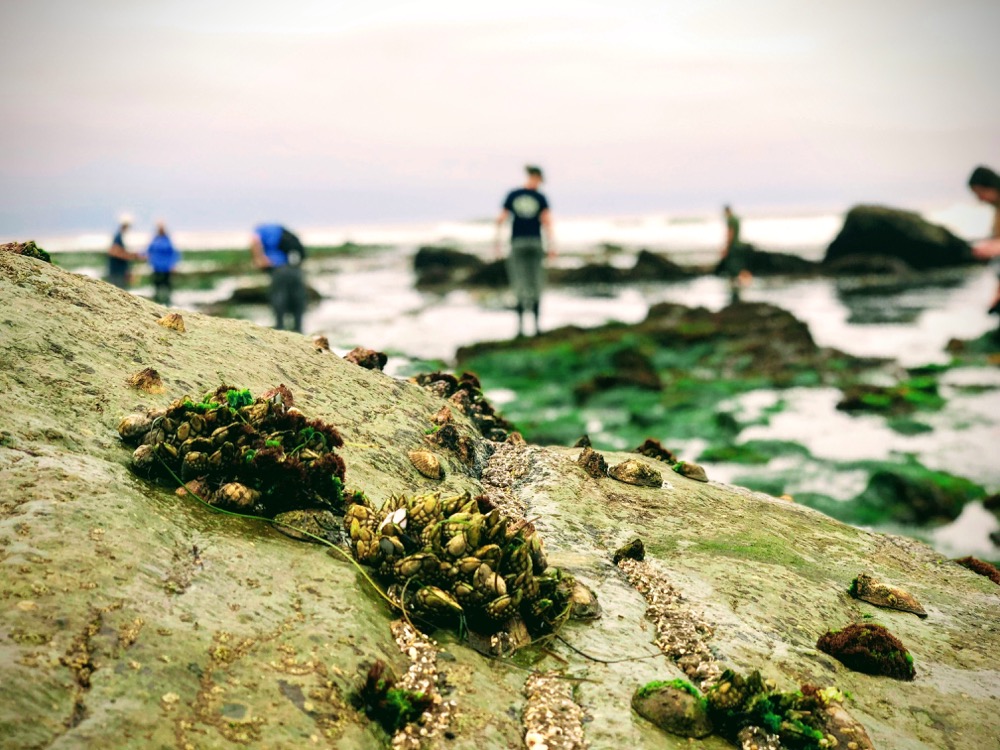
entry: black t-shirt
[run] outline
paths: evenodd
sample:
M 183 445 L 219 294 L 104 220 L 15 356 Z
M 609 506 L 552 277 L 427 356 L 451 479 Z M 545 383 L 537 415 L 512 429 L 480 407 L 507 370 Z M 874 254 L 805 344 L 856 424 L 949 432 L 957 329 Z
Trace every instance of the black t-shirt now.
M 510 211 L 513 217 L 512 234 L 512 239 L 521 238 L 541 238 L 541 227 L 540 216 L 543 210 L 550 208 L 544 195 L 537 191 L 525 188 L 520 188 L 509 193 L 503 205 L 506 210 Z

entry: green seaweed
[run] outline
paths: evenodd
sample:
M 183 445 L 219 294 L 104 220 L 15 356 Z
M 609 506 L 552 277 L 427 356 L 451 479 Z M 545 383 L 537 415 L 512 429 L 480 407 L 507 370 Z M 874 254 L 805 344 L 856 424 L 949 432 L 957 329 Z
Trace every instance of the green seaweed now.
M 693 684 L 686 680 L 679 678 L 667 681 L 654 680 L 642 686 L 638 692 L 639 697 L 645 697 L 664 688 L 671 688 L 683 691 L 704 701 L 704 696 Z

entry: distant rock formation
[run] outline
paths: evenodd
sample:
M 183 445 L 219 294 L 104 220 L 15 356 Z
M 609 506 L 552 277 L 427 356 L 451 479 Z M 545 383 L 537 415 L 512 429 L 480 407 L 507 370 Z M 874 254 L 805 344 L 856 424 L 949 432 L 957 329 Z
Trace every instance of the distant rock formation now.
M 827 249 L 823 264 L 832 270 L 849 273 L 888 269 L 899 272 L 907 267 L 917 270 L 954 266 L 973 262 L 970 245 L 941 226 L 932 224 L 916 213 L 882 206 L 860 205 L 849 210 L 840 232 Z M 905 263 L 902 267 L 898 261 Z

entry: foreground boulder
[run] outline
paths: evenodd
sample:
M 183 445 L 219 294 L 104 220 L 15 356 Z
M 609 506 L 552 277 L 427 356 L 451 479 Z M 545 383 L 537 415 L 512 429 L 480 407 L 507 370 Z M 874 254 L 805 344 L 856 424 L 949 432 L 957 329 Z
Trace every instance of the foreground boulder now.
M 343 438 L 344 481 L 379 506 L 393 495 L 433 491 L 485 495 L 511 517 L 529 518 L 545 542 L 549 560 L 592 589 L 604 609 L 601 619 L 567 625 L 556 639 L 537 652 L 534 670 L 560 670 L 574 714 L 590 747 L 721 748 L 718 737 L 695 742 L 667 735 L 629 709 L 636 687 L 681 675 L 674 661 L 657 651 L 668 636 L 653 633 L 646 600 L 610 561 L 615 550 L 641 534 L 650 575 L 669 581 L 684 596 L 679 608 L 697 612 L 713 654 L 736 670 L 759 670 L 787 691 L 804 682 L 836 685 L 853 696 L 846 706 L 880 748 L 936 748 L 995 745 L 999 587 L 911 540 L 872 533 L 758 493 L 674 475 L 659 489 L 589 476 L 576 462 L 579 450 L 485 441 L 471 420 L 455 408 L 453 422 L 478 460 L 468 463 L 441 447 L 444 479 L 427 478 L 414 469 L 407 453 L 424 447 L 445 400 L 426 389 L 315 351 L 309 338 L 185 312 L 185 333 L 157 325 L 163 308 L 102 283 L 30 258 L 0 253 L 0 322 L 0 390 L 7 396 L 0 434 L 0 744 L 13 747 L 217 748 L 264 747 L 385 748 L 390 738 L 354 699 L 380 661 L 392 669 L 411 696 L 409 651 L 436 667 L 454 722 L 423 746 L 483 750 L 523 746 L 532 696 L 523 664 L 481 656 L 448 628 L 415 645 L 398 615 L 340 552 L 287 538 L 265 522 L 225 515 L 132 473 L 117 427 L 126 413 L 166 407 L 179 392 L 197 396 L 230 381 L 260 394 L 284 382 L 303 413 L 335 426 Z M 888 611 L 879 614 L 921 665 L 917 681 L 896 683 L 849 670 L 814 647 L 818 636 L 857 617 L 858 603 L 843 592 L 862 564 L 920 598 L 929 618 Z M 160 372 L 164 393 L 134 390 L 125 381 L 143 367 Z M 612 465 L 636 455 L 608 451 Z
M 898 271 L 905 268 L 884 258 L 896 259 L 917 270 L 961 265 L 972 261 L 971 247 L 942 226 L 931 224 L 916 213 L 882 206 L 861 205 L 853 208 L 848 212 L 841 231 L 828 247 L 823 264 L 841 272 L 869 272 L 874 268 L 892 268 Z

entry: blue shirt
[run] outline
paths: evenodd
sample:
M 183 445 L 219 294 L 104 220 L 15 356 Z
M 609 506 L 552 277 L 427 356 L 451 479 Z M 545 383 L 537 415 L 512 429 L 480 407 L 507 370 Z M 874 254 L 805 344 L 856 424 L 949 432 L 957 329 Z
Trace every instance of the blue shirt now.
M 547 200 L 543 194 L 537 191 L 526 188 L 520 188 L 509 193 L 502 207 L 513 215 L 512 234 L 512 239 L 523 238 L 541 238 L 540 214 L 549 207 Z
M 281 225 L 273 224 L 259 225 L 254 231 L 261 243 L 262 249 L 273 267 L 285 266 L 288 262 L 287 254 L 281 249 L 281 240 L 284 230 Z
M 148 260 L 154 272 L 171 272 L 179 261 L 180 255 L 167 235 L 163 235 L 157 234 L 153 239 L 148 247 L 147 252 Z

